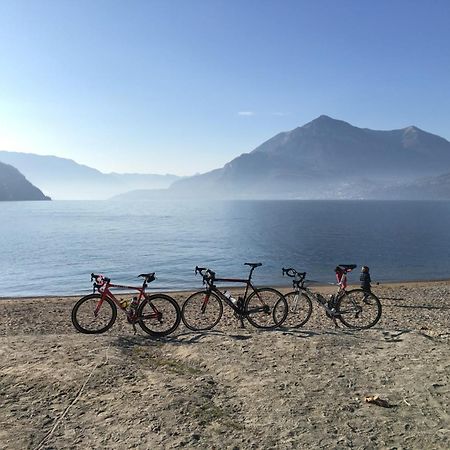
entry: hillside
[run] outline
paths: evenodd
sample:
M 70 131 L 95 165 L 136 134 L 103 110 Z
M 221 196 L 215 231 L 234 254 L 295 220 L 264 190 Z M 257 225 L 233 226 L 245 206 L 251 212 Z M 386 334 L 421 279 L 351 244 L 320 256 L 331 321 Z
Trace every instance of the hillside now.
M 413 199 L 422 200 L 450 200 L 450 173 L 439 175 L 440 176 L 422 178 L 406 183 L 401 183 L 383 188 L 378 192 L 378 196 L 385 198 L 403 200 Z M 371 196 L 376 197 L 375 192 L 371 192 Z
M 327 116 L 321 116 L 304 126 L 278 134 L 249 153 L 242 154 L 219 169 L 175 182 L 169 190 L 172 195 L 210 195 L 230 198 L 361 198 L 372 197 L 386 185 L 404 183 L 427 176 L 435 176 L 450 171 L 450 142 L 413 126 L 398 130 L 382 131 L 359 128 Z
M 31 182 L 39 186 L 46 192 L 56 199 L 103 199 L 135 189 L 163 189 L 169 187 L 171 183 L 180 178 L 174 175 L 103 173 L 97 170 L 68 159 L 51 156 L 46 156 L 24 153 L 0 151 L 0 161 L 17 167 Z
M 16 201 L 39 200 L 50 200 L 50 198 L 44 195 L 42 191 L 29 182 L 17 169 L 9 165 L 0 162 L 0 201 Z

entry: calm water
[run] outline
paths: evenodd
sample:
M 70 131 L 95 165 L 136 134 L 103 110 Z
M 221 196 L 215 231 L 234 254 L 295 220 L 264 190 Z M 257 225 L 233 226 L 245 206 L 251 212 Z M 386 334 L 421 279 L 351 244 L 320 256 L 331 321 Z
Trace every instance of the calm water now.
M 247 273 L 246 261 L 260 261 L 264 265 L 255 271 L 255 283 L 270 285 L 288 285 L 289 281 L 281 277 L 281 266 L 291 266 L 309 272 L 311 279 L 331 283 L 334 278 L 333 268 L 338 263 L 369 264 L 373 279 L 382 281 L 450 278 L 450 202 L 268 201 L 230 201 L 214 203 L 164 202 L 149 202 L 123 203 L 54 201 L 50 202 L 0 202 L 0 296 L 15 296 L 57 294 L 80 294 L 90 290 L 89 274 L 93 271 L 106 274 L 116 282 L 137 283 L 136 274 L 155 270 L 158 278 L 151 286 L 156 289 L 201 288 L 201 279 L 192 272 L 196 264 L 214 268 L 219 276 L 241 276 Z M 357 271 L 349 279 L 357 280 L 360 276 Z

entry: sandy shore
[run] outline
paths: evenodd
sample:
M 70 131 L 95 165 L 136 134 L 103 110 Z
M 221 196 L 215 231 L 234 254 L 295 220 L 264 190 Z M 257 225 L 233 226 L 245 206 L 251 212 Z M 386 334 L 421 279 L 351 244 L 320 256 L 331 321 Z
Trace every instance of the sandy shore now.
M 243 331 L 227 308 L 226 315 L 215 331 L 206 333 L 188 332 L 182 324 L 174 335 L 164 340 L 154 340 L 142 334 L 134 335 L 122 314 L 111 331 L 101 336 L 81 335 L 73 329 L 69 317 L 75 298 L 0 299 L 0 449 L 92 449 L 227 448 L 232 449 L 263 448 L 309 449 L 324 448 L 450 448 L 450 282 L 384 284 L 373 289 L 383 302 L 383 316 L 376 328 L 368 331 L 353 331 L 342 328 L 336 329 L 317 306 L 310 321 L 302 330 L 257 331 L 248 324 Z M 364 397 L 376 394 L 387 401 L 390 408 L 365 403 Z M 178 293 L 173 296 L 181 303 L 187 293 Z M 327 292 L 332 288 L 320 287 L 318 291 Z

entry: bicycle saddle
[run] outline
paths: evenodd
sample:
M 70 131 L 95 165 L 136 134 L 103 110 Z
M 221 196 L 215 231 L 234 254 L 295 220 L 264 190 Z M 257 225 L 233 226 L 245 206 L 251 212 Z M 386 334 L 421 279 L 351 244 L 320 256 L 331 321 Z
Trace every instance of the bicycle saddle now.
M 250 263 L 246 262 L 246 263 L 243 264 L 246 265 L 247 265 L 254 268 L 261 266 L 262 266 L 262 263 Z
M 155 280 L 155 273 L 153 272 L 154 273 L 141 274 L 137 276 L 140 277 L 144 277 L 147 282 L 151 282 Z
M 358 266 L 354 264 L 339 264 L 339 268 L 340 267 L 348 271 L 355 269 Z

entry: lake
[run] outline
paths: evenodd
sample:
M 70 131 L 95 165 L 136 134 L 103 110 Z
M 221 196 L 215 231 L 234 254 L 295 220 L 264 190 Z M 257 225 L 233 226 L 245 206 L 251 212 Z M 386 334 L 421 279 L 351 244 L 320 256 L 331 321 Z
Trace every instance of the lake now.
M 150 287 L 159 290 L 201 288 L 201 278 L 194 276 L 195 265 L 211 267 L 220 276 L 244 276 L 249 272 L 243 262 L 262 262 L 263 266 L 256 269 L 254 280 L 257 285 L 290 285 L 290 280 L 281 276 L 281 266 L 307 271 L 310 279 L 322 282 L 334 282 L 334 265 L 345 263 L 370 266 L 372 279 L 380 281 L 437 279 L 450 279 L 450 202 L 376 201 L 220 201 L 216 202 L 160 201 L 143 201 L 132 203 L 93 201 L 54 201 L 50 202 L 0 202 L 0 296 L 8 296 L 81 294 L 91 291 L 90 272 L 107 274 L 114 282 L 139 283 L 136 274 L 156 271 L 157 279 Z M 359 279 L 359 268 L 349 277 L 350 281 Z

